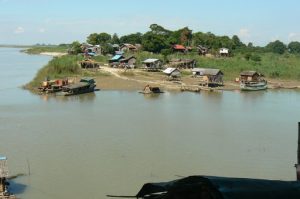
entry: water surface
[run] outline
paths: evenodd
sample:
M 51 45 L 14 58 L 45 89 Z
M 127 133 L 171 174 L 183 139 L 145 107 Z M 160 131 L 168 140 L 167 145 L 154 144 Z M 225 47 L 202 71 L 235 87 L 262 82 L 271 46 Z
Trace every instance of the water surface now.
M 51 58 L 43 56 L 31 56 L 19 53 L 19 49 L 0 48 L 0 102 L 0 153 L 9 156 L 10 174 L 30 172 L 30 176 L 18 178 L 12 185 L 13 190 L 19 197 L 31 199 L 52 198 L 105 198 L 105 194 L 122 194 L 127 195 L 136 194 L 143 183 L 176 179 L 178 175 L 182 176 L 195 175 L 208 175 L 295 180 L 295 170 L 293 166 L 296 162 L 297 140 L 297 123 L 300 119 L 300 93 L 296 91 L 272 91 L 243 93 L 237 92 L 199 93 L 167 93 L 154 97 L 146 97 L 136 92 L 114 91 L 102 91 L 90 94 L 68 97 L 51 97 L 35 95 L 19 87 L 31 79 L 39 68 Z

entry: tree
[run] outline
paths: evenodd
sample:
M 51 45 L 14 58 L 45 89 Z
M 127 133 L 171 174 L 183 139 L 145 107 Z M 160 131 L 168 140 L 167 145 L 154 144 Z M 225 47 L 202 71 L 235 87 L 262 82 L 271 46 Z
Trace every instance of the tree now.
M 120 44 L 120 40 L 117 34 L 115 32 L 112 37 L 111 42 L 113 44 Z
M 234 35 L 232 38 L 233 45 L 233 49 L 239 48 L 244 46 L 246 45 L 242 43 L 237 35 Z
M 160 53 L 162 49 L 164 49 L 168 48 L 168 46 L 165 41 L 165 38 L 158 34 L 156 34 L 151 32 L 147 32 L 147 33 L 143 35 L 142 42 L 142 43 L 144 50 L 151 52 L 158 53 Z
M 131 34 L 123 36 L 120 39 L 120 43 L 124 43 L 137 44 L 141 44 L 142 42 L 142 35 L 143 37 L 142 33 L 138 33 L 140 32 L 132 34 Z
M 288 48 L 289 52 L 294 53 L 300 53 L 300 42 L 294 41 L 295 42 L 291 42 L 288 44 Z
M 69 51 L 73 54 L 77 54 L 82 53 L 81 45 L 79 41 L 74 41 L 71 45 L 71 51 Z
M 87 41 L 89 44 L 96 45 L 102 45 L 106 43 L 110 42 L 111 38 L 111 35 L 107 33 L 103 33 L 105 32 L 98 34 L 97 33 L 93 33 L 88 36 Z
M 283 54 L 284 53 L 286 49 L 286 45 L 282 42 L 278 40 L 277 40 L 273 42 L 270 42 L 266 47 L 266 49 L 270 51 L 271 52 L 279 54 Z

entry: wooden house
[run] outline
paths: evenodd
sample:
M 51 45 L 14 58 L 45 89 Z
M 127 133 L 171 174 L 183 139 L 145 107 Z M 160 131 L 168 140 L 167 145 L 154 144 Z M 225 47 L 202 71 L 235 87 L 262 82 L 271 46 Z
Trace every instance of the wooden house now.
M 263 78 L 263 75 L 255 71 L 244 71 L 240 73 L 240 82 L 258 82 L 261 78 L 262 76 Z
M 186 69 L 186 68 L 190 69 L 195 67 L 196 65 L 196 60 L 192 59 L 171 59 L 169 62 L 169 66 L 175 68 L 182 68 Z
M 194 78 L 195 77 L 199 77 L 200 79 L 200 83 L 201 85 L 210 86 L 218 86 L 223 85 L 223 77 L 224 75 L 222 71 L 218 69 L 202 68 L 195 68 L 192 70 Z
M 198 53 L 199 55 L 203 55 L 204 56 L 208 53 L 209 49 L 208 48 L 201 45 L 198 45 L 197 47 Z
M 122 55 L 116 54 L 116 55 L 112 57 L 109 61 L 109 65 L 112 67 L 118 66 L 120 62 L 120 60 L 124 59 L 125 57 Z
M 179 69 L 175 68 L 168 68 L 164 70 L 163 73 L 167 75 L 170 80 L 177 79 L 179 79 L 181 77 L 181 73 Z
M 229 56 L 229 49 L 227 48 L 222 48 L 220 49 L 219 50 L 219 54 L 222 56 Z
M 149 71 L 157 71 L 161 69 L 162 67 L 162 63 L 159 59 L 155 59 L 149 58 L 151 59 L 147 59 L 142 62 L 144 66 L 145 69 Z
M 120 51 L 127 52 L 135 52 L 139 50 L 137 46 L 132 44 L 124 43 L 126 44 L 122 44 L 120 47 Z
M 123 68 L 135 68 L 136 62 L 136 57 L 132 56 L 130 56 L 126 58 L 120 60 L 120 64 L 119 66 Z

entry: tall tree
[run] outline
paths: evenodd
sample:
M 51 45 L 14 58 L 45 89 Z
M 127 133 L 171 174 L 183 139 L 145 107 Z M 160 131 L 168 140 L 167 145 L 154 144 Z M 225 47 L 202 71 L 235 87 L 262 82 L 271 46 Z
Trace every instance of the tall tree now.
M 283 54 L 284 53 L 286 49 L 286 45 L 282 42 L 278 40 L 277 40 L 273 42 L 270 42 L 266 47 L 266 49 L 270 51 L 271 52 L 279 54 Z
M 98 33 L 100 34 L 94 33 L 90 34 L 87 39 L 87 42 L 93 45 L 102 45 L 107 43 L 110 42 L 111 39 L 111 35 L 107 33 L 103 33 L 105 32 L 101 33 Z
M 160 51 L 167 48 L 168 48 L 168 46 L 165 41 L 167 41 L 161 35 L 157 34 L 154 33 L 150 31 L 143 35 L 142 42 L 142 43 L 144 50 L 151 52 L 158 53 L 162 52 Z
M 300 42 L 296 41 L 292 41 L 294 42 L 290 42 L 288 45 L 288 48 L 289 52 L 294 53 L 300 53 Z
M 137 44 L 141 44 L 142 42 L 142 35 L 143 37 L 142 33 L 138 33 L 140 32 L 132 34 L 122 36 L 120 39 L 120 43 L 124 43 Z
M 120 40 L 117 34 L 115 32 L 112 37 L 111 42 L 113 44 L 120 44 Z

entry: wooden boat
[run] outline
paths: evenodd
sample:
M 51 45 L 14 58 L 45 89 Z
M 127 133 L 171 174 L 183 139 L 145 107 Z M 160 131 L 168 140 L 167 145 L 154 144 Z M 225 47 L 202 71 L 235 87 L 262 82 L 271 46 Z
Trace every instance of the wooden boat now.
M 96 85 L 94 79 L 92 78 L 82 78 L 79 83 L 74 84 L 65 86 L 62 87 L 62 91 L 56 94 L 63 96 L 77 95 L 80 94 L 94 92 L 95 90 Z
M 251 91 L 266 90 L 267 88 L 267 81 L 263 79 L 264 75 L 255 71 L 244 71 L 240 73 L 240 86 L 241 90 L 246 91 Z
M 241 82 L 240 85 L 241 90 L 246 91 L 253 91 L 266 90 L 268 88 L 267 85 L 267 81 L 263 80 L 259 81 L 253 81 Z
M 13 194 L 9 192 L 9 185 L 10 185 L 8 181 L 8 173 L 7 158 L 3 156 L 0 156 L 0 199 L 16 199 L 16 196 Z
M 46 93 L 46 94 L 50 93 L 54 93 L 62 91 L 62 87 L 68 85 L 69 83 L 67 79 L 65 80 L 59 79 L 57 80 L 49 80 L 43 81 L 41 86 L 38 88 L 41 94 L 42 93 Z
M 163 93 L 160 89 L 159 87 L 151 87 L 150 85 L 146 85 L 143 90 L 144 91 L 140 91 L 139 93 L 144 94 L 158 94 Z

